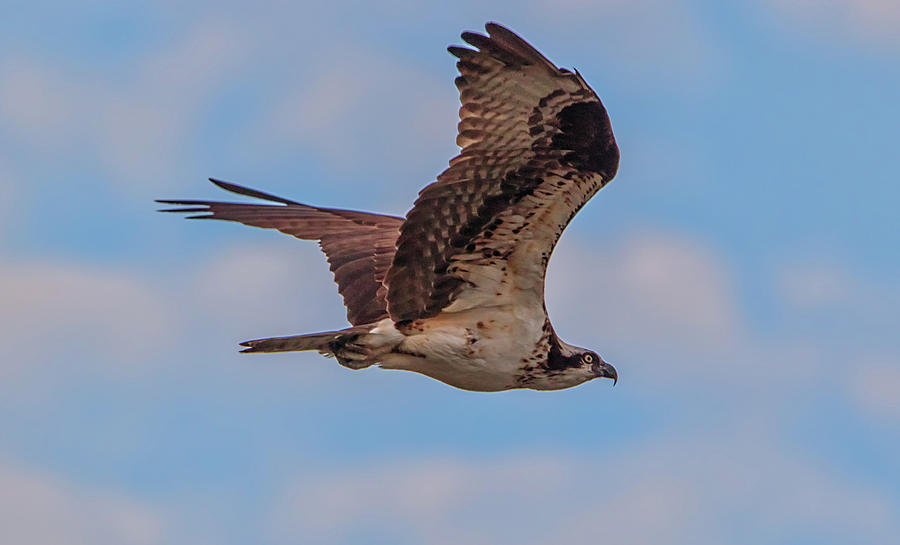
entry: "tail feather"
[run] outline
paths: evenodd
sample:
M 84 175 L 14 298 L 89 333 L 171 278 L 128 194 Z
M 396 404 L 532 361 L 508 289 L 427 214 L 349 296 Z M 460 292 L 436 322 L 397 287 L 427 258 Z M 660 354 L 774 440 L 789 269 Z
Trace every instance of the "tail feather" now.
M 369 328 L 363 327 L 353 327 L 342 330 L 290 336 L 259 339 L 238 343 L 246 348 L 241 353 L 258 352 L 279 352 L 315 350 L 324 354 L 334 354 L 335 350 L 361 334 L 367 332 Z
M 328 344 L 340 338 L 340 332 L 325 332 L 309 334 L 283 337 L 259 339 L 241 342 L 240 345 L 246 347 L 241 353 L 258 352 L 277 352 L 300 351 L 316 350 L 320 352 L 330 352 Z

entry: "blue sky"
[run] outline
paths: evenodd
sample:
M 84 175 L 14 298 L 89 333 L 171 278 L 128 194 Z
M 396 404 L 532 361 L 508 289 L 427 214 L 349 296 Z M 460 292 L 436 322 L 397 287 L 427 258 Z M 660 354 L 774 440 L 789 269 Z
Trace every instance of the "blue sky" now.
M 900 237 L 897 143 L 900 124 L 900 8 L 888 0 L 720 2 L 689 0 L 461 2 L 450 5 L 393 2 L 267 3 L 4 3 L 0 32 L 0 311 L 0 523 L 10 542 L 153 544 L 198 543 L 470 544 L 631 543 L 893 543 L 900 530 Z M 316 245 L 237 225 L 186 222 L 154 212 L 153 198 L 224 198 L 205 178 L 214 176 L 308 203 L 402 214 L 456 151 L 454 65 L 444 48 L 490 19 L 513 27 L 559 65 L 577 68 L 599 93 L 610 113 L 623 157 L 618 177 L 578 215 L 555 252 L 548 277 L 548 306 L 557 331 L 571 343 L 594 348 L 620 370 L 618 386 L 600 380 L 564 392 L 469 393 L 414 374 L 374 370 L 352 372 L 314 354 L 239 356 L 236 341 L 341 327 L 345 314 Z

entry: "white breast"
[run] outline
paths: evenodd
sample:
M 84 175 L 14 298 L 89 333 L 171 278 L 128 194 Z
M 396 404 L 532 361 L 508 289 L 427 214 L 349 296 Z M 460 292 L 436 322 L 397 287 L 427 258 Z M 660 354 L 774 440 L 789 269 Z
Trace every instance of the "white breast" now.
M 487 391 L 503 390 L 517 387 L 516 380 L 524 358 L 529 358 L 542 334 L 544 319 L 542 309 L 539 315 L 524 312 L 520 306 L 489 307 L 453 313 L 445 312 L 423 321 L 390 353 L 383 356 L 381 363 L 383 368 L 408 370 L 421 373 L 454 386 L 470 390 Z

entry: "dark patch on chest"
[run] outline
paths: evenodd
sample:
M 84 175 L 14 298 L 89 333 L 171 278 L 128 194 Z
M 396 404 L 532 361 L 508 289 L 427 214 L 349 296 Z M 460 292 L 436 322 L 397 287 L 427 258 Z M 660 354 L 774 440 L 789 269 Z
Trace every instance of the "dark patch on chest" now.
M 530 387 L 537 381 L 542 381 L 563 374 L 568 367 L 551 367 L 550 362 L 555 339 L 555 335 L 549 322 L 547 320 L 543 327 L 543 335 L 530 355 L 521 359 L 518 373 L 515 382 L 521 387 Z
M 577 354 L 570 356 L 564 355 L 561 351 L 559 340 L 554 334 L 550 339 L 550 345 L 546 361 L 546 369 L 551 370 L 560 371 L 581 366 L 581 355 Z

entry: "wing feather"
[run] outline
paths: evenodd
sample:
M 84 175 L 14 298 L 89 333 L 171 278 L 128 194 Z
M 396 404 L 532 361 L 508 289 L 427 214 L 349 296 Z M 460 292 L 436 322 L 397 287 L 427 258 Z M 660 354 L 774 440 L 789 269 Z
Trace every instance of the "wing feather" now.
M 169 212 L 201 213 L 190 218 L 196 219 L 213 219 L 239 222 L 251 226 L 274 229 L 301 239 L 319 241 L 321 248 L 326 255 L 348 312 L 348 320 L 354 325 L 371 323 L 387 316 L 386 291 L 383 280 L 393 258 L 402 218 L 356 211 L 313 207 L 226 182 L 211 180 L 214 184 L 234 193 L 279 203 L 275 205 L 219 202 L 196 200 L 162 200 L 157 202 L 187 207 L 163 210 Z
M 486 24 L 487 35 L 465 32 L 461 38 L 476 49 L 454 46 L 447 49 L 458 59 L 460 103 L 457 143 L 462 149 L 436 181 L 423 189 L 401 227 L 395 256 L 386 276 L 388 311 L 396 322 L 432 316 L 453 305 L 453 309 L 500 304 L 516 289 L 531 289 L 542 306 L 543 284 L 547 261 L 558 238 L 577 210 L 614 176 L 618 165 L 618 151 L 606 111 L 596 94 L 578 74 L 557 67 L 516 34 L 495 23 Z

